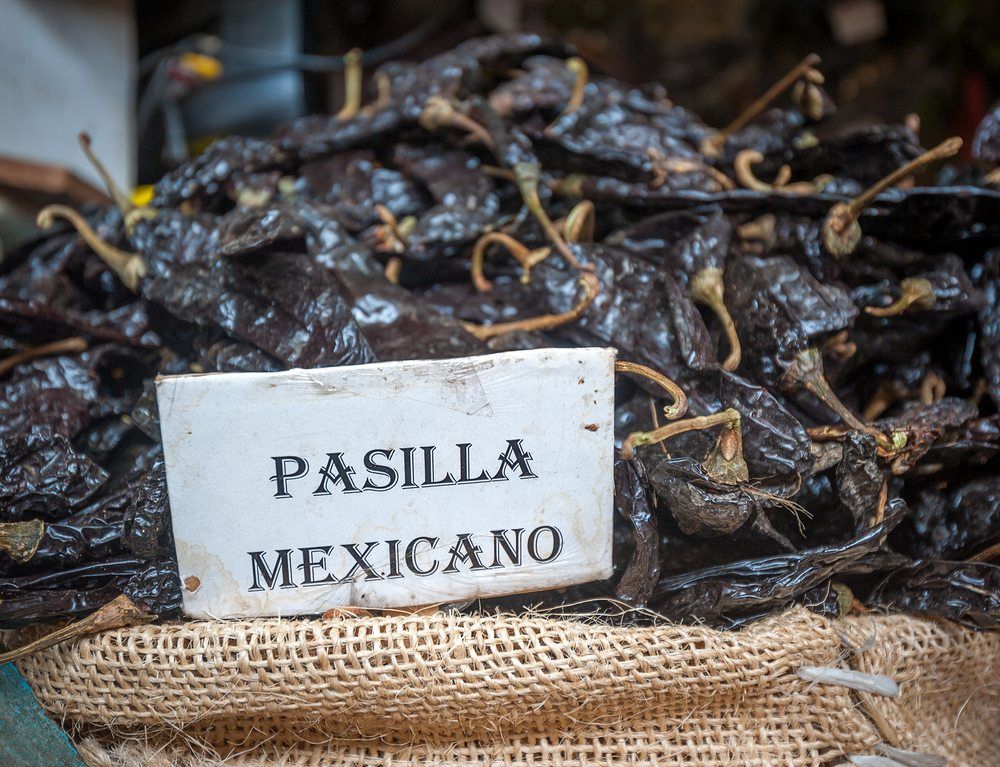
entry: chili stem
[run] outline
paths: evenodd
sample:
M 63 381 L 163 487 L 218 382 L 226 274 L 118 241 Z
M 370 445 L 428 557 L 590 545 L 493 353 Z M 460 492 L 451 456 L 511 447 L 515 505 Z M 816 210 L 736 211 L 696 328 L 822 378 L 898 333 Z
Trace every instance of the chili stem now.
M 717 155 L 728 137 L 742 129 L 759 115 L 780 95 L 807 73 L 820 63 L 821 59 L 817 54 L 809 54 L 751 104 L 743 112 L 720 131 L 707 139 L 702 148 L 703 153 L 709 155 Z
M 663 408 L 664 417 L 670 420 L 675 420 L 684 416 L 688 408 L 688 401 L 685 393 L 681 387 L 674 381 L 658 371 L 638 363 L 620 360 L 615 361 L 615 372 L 637 375 L 655 383 L 668 393 L 673 400 L 672 404 Z
M 545 248 L 532 251 L 512 237 L 501 232 L 490 232 L 480 237 L 475 244 L 471 258 L 471 278 L 474 285 L 479 292 L 490 292 L 493 288 L 493 283 L 485 277 L 484 270 L 485 249 L 493 243 L 504 247 L 518 262 L 523 269 L 522 282 L 526 283 L 530 281 L 530 270 L 550 254 L 550 248 Z
M 88 346 L 87 341 L 81 337 L 70 337 L 26 348 L 0 360 L 0 376 L 4 376 L 18 365 L 39 357 L 65 354 L 79 352 L 86 350 Z
M 691 431 L 708 429 L 718 425 L 728 424 L 735 428 L 739 428 L 740 422 L 740 413 L 732 407 L 721 412 L 710 415 L 694 417 L 669 423 L 653 431 L 647 432 L 634 432 L 628 435 L 624 441 L 620 451 L 623 458 L 629 459 L 634 456 L 635 447 L 656 444 L 679 434 Z
M 516 183 L 529 212 L 536 218 L 550 240 L 566 261 L 577 270 L 588 268 L 583 266 L 574 255 L 543 207 L 538 191 L 540 171 L 539 166 L 533 163 L 517 163 L 514 168 Z
M 692 278 L 690 285 L 691 294 L 694 300 L 707 306 L 717 317 L 720 321 L 730 349 L 729 354 L 723 363 L 723 368 L 731 372 L 737 369 L 741 361 L 741 345 L 736 326 L 725 304 L 723 273 L 719 267 L 709 267 L 698 271 Z
M 33 557 L 39 546 L 46 528 L 45 522 L 37 519 L 6 523 L 0 523 L 0 551 L 4 551 L 10 558 L 19 563 L 26 563 Z
M 89 161 L 101 178 L 109 194 L 123 216 L 127 215 L 136 207 L 131 200 L 114 181 L 104 165 L 92 150 L 90 134 L 84 132 L 78 133 L 78 139 L 84 153 Z
M 363 74 L 362 63 L 362 51 L 354 47 L 343 56 L 345 76 L 345 100 L 343 106 L 336 116 L 337 120 L 346 120 L 357 116 L 361 109 L 362 95 L 362 78 Z
M 37 224 L 43 229 L 51 228 L 57 218 L 62 218 L 70 222 L 90 248 L 113 270 L 125 286 L 134 292 L 138 292 L 139 284 L 147 272 L 146 264 L 139 254 L 123 251 L 102 240 L 80 214 L 69 206 L 54 204 L 44 208 L 38 213 Z
M 18 648 L 0 654 L 0 664 L 16 661 L 59 643 L 101 631 L 147 622 L 153 618 L 123 594 L 108 603 L 86 618 L 69 624 Z
M 764 192 L 770 192 L 785 186 L 791 180 L 791 168 L 787 165 L 782 165 L 774 181 L 770 184 L 764 182 L 757 179 L 752 170 L 752 166 L 765 160 L 763 154 L 755 150 L 747 149 L 738 153 L 734 161 L 734 173 L 738 182 L 747 189 Z
M 847 256 L 857 248 L 862 235 L 858 220 L 864 209 L 883 191 L 930 163 L 956 154 L 963 144 L 960 137 L 952 137 L 897 169 L 878 181 L 862 193 L 846 203 L 837 203 L 830 210 L 824 222 L 821 234 L 824 245 L 829 252 L 837 256 Z
M 483 341 L 499 336 L 515 332 L 523 331 L 527 332 L 549 330 L 577 320 L 593 302 L 600 289 L 599 283 L 594 275 L 584 271 L 580 276 L 580 281 L 584 289 L 584 298 L 575 306 L 566 312 L 489 325 L 479 325 L 472 323 L 463 323 L 463 327 L 471 334 Z
M 900 297 L 889 305 L 884 307 L 869 306 L 864 309 L 867 314 L 878 317 L 890 317 L 899 315 L 911 306 L 915 306 L 921 309 L 929 309 L 934 306 L 936 299 L 932 285 L 928 279 L 916 277 L 903 279 L 900 284 L 901 293 Z

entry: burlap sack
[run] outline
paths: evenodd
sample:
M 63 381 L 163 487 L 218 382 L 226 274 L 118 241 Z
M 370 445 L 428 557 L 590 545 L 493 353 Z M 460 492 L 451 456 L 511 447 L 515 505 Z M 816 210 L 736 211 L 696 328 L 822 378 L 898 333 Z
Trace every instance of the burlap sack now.
M 498 764 L 831 765 L 850 755 L 875 753 L 883 744 L 945 756 L 955 765 L 1000 764 L 1000 636 L 908 617 L 864 617 L 832 622 L 797 608 L 734 633 L 679 626 L 625 628 L 556 619 L 446 615 L 306 621 L 270 620 L 179 623 L 110 631 L 52 648 L 18 663 L 42 704 L 77 736 L 85 759 L 102 767 L 181 765 L 405 765 L 419 762 Z M 892 676 L 902 685 L 900 697 L 890 698 L 803 680 L 796 672 L 803 666 L 839 666 Z

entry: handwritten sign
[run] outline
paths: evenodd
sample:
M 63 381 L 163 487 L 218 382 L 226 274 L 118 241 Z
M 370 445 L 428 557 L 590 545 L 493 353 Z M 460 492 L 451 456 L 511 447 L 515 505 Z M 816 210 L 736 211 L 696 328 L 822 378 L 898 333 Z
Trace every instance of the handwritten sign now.
M 608 577 L 611 572 L 614 351 L 609 349 L 547 349 L 435 361 L 411 361 L 272 373 L 228 373 L 161 377 L 156 382 L 173 526 L 186 612 L 193 618 L 309 614 L 339 606 L 396 607 L 457 601 L 565 586 Z

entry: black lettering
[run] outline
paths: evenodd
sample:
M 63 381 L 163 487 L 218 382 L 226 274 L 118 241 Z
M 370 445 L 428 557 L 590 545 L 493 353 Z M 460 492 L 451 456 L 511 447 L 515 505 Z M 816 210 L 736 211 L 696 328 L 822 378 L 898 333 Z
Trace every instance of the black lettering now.
M 510 531 L 514 533 L 514 541 L 513 546 L 506 536 L 507 530 L 503 529 L 490 531 L 493 536 L 493 562 L 490 568 L 497 568 L 506 566 L 500 562 L 501 548 L 508 557 L 512 566 L 519 566 L 521 563 L 521 555 L 523 528 L 516 528 Z
M 438 545 L 439 539 L 436 537 L 432 538 L 430 537 L 423 536 L 412 539 L 405 550 L 405 560 L 408 569 L 416 575 L 421 576 L 428 576 L 437 571 L 439 564 L 438 560 L 434 560 L 433 565 L 430 569 L 423 569 L 419 567 L 416 560 L 417 548 L 417 544 L 424 542 L 428 544 L 428 548 L 432 550 Z
M 405 447 L 400 449 L 403 456 L 403 473 L 404 479 L 401 487 L 407 489 L 416 489 L 418 486 L 414 481 L 414 468 L 413 455 L 416 449 L 413 447 Z
M 309 465 L 306 459 L 296 456 L 271 457 L 275 464 L 275 474 L 268 478 L 276 483 L 275 498 L 292 498 L 287 488 L 288 481 L 303 477 L 308 473 Z M 295 468 L 290 470 L 288 466 L 290 462 Z
M 456 483 L 453 476 L 447 472 L 441 480 L 434 480 L 434 454 L 436 450 L 436 446 L 421 446 L 424 456 L 424 480 L 422 487 L 451 485 Z
M 394 453 L 394 449 L 374 449 L 365 454 L 364 461 L 365 468 L 368 472 L 383 475 L 387 478 L 387 483 L 382 485 L 377 485 L 367 478 L 363 486 L 363 490 L 385 491 L 394 488 L 398 480 L 398 474 L 396 470 L 387 465 L 376 463 L 372 460 L 373 456 L 380 455 L 387 461 L 391 460 Z
M 492 479 L 496 481 L 507 480 L 506 469 L 519 470 L 521 479 L 538 477 L 530 470 L 529 463 L 532 458 L 531 454 L 523 451 L 521 438 L 513 440 L 508 440 L 508 446 L 506 451 L 498 457 L 500 465 Z
M 488 482 L 491 481 L 488 473 L 485 469 L 475 478 L 469 477 L 469 464 L 471 443 L 457 443 L 460 453 L 460 476 L 457 482 L 459 484 Z
M 318 579 L 314 577 L 314 570 L 318 568 L 326 569 L 327 556 L 321 556 L 317 559 L 313 559 L 313 554 L 318 553 L 325 555 L 329 555 L 332 550 L 333 546 L 324 546 L 322 547 L 314 547 L 300 548 L 299 550 L 302 554 L 302 564 L 297 567 L 303 572 L 302 582 L 302 586 L 311 586 L 336 583 L 337 579 L 332 574 L 327 574 L 325 578 Z
M 342 484 L 344 493 L 353 493 L 362 492 L 355 486 L 351 477 L 355 472 L 354 468 L 343 463 L 343 452 L 327 453 L 328 459 L 327 465 L 319 471 L 322 477 L 319 485 L 312 495 L 330 495 L 331 491 L 327 487 L 328 481 L 334 485 Z
M 446 573 L 458 572 L 457 562 L 469 563 L 469 570 L 473 571 L 486 569 L 479 559 L 478 554 L 482 553 L 482 548 L 472 543 L 472 534 L 468 533 L 458 534 L 455 545 L 448 550 L 452 557 L 447 565 L 442 571 Z
M 265 551 L 248 552 L 251 559 L 252 579 L 252 585 L 247 591 L 254 592 L 262 591 L 266 588 L 270 590 L 274 589 L 280 575 L 282 589 L 296 588 L 291 575 L 290 555 L 291 549 L 275 550 L 278 558 L 273 567 L 269 568 L 264 557 Z M 261 587 L 261 580 L 265 585 Z
M 529 556 L 537 562 L 544 563 L 552 561 L 558 557 L 562 550 L 563 546 L 563 539 L 560 531 L 554 526 L 545 525 L 537 528 L 530 533 L 527 543 L 527 549 Z M 550 554 L 546 557 L 539 556 L 537 545 L 539 535 L 544 531 L 548 531 L 552 538 L 552 546 Z
M 385 576 L 388 579 L 394 579 L 404 577 L 400 570 L 399 551 L 400 540 L 388 540 L 386 543 L 389 549 L 389 574 Z
M 382 576 L 377 572 L 366 559 L 377 546 L 377 542 L 365 542 L 365 551 L 360 553 L 357 550 L 357 544 L 343 544 L 342 546 L 351 556 L 354 560 L 354 564 L 345 576 L 341 579 L 341 583 L 345 583 L 355 579 L 355 575 L 360 570 L 364 571 L 366 581 L 381 580 Z

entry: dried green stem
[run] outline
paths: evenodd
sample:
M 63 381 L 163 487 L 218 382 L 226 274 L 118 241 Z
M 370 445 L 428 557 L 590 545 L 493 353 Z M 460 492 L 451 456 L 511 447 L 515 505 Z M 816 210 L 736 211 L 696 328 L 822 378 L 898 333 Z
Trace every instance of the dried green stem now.
M 419 124 L 426 130 L 433 132 L 446 127 L 450 127 L 466 131 L 490 150 L 495 150 L 495 143 L 486 128 L 457 109 L 451 101 L 441 96 L 432 96 L 427 100 L 419 118 Z
M 583 200 L 572 208 L 563 223 L 562 228 L 565 240 L 569 243 L 593 242 L 596 228 L 596 209 L 592 202 Z
M 782 165 L 774 181 L 770 184 L 760 181 L 753 173 L 752 166 L 765 160 L 763 154 L 755 150 L 747 149 L 738 153 L 734 161 L 734 172 L 737 180 L 744 188 L 764 192 L 770 192 L 785 186 L 791 180 L 791 168 L 787 165 Z
M 878 317 L 890 317 L 900 315 L 911 306 L 924 310 L 933 309 L 936 299 L 932 284 L 926 278 L 914 277 L 903 279 L 900 283 L 900 297 L 889 305 L 884 307 L 869 306 L 864 309 L 867 314 Z
M 589 80 L 589 70 L 585 61 L 578 57 L 571 57 L 565 62 L 567 70 L 574 75 L 575 79 L 569 100 L 563 110 L 553 123 L 557 122 L 562 117 L 576 112 L 583 103 L 586 87 Z
M 110 196 L 124 217 L 136 207 L 131 200 L 114 181 L 104 165 L 97 157 L 92 148 L 90 135 L 85 132 L 78 133 L 78 139 L 84 153 L 91 164 L 101 178 Z
M 87 341 L 81 337 L 71 337 L 26 348 L 0 360 L 0 376 L 4 376 L 18 365 L 39 357 L 74 353 L 86 350 L 88 346 Z
M 726 425 L 719 435 L 712 449 L 701 466 L 708 477 L 718 482 L 731 485 L 743 483 L 749 481 L 749 470 L 743 454 L 743 447 L 742 434 L 739 421 Z
M 35 519 L 23 521 L 4 523 L 0 523 L 0 549 L 16 562 L 21 563 L 27 562 L 34 556 L 43 537 L 46 527 L 45 522 Z
M 588 272 L 581 272 L 580 277 L 580 282 L 584 290 L 584 295 L 580 302 L 568 311 L 558 314 L 543 315 L 536 317 L 489 325 L 479 325 L 472 323 L 463 323 L 463 327 L 471 334 L 483 341 L 499 336 L 515 332 L 526 332 L 550 330 L 577 320 L 593 302 L 599 291 L 600 286 L 595 276 Z
M 125 595 L 120 595 L 84 619 L 71 623 L 21 647 L 0 654 L 0 664 L 16 661 L 63 642 L 101 631 L 148 622 L 153 617 L 136 605 Z
M 718 318 L 721 324 L 729 346 L 729 354 L 722 364 L 724 369 L 731 372 L 737 369 L 741 361 L 741 345 L 736 326 L 725 304 L 724 297 L 724 283 L 722 269 L 717 267 L 707 267 L 694 274 L 690 284 L 690 290 L 694 300 L 707 306 Z
M 740 414 L 737 410 L 730 408 L 715 414 L 695 417 L 672 422 L 652 431 L 646 432 L 634 432 L 628 435 L 622 444 L 621 451 L 622 458 L 632 458 L 636 447 L 656 444 L 679 434 L 696 430 L 702 430 L 725 424 L 733 428 L 739 429 L 741 420 Z
M 536 218 L 548 237 L 562 257 L 572 266 L 579 270 L 587 268 L 582 265 L 574 255 L 557 228 L 549 217 L 542 204 L 538 190 L 540 175 L 540 169 L 538 165 L 533 163 L 518 163 L 514 168 L 516 183 L 525 204 L 531 214 Z
M 615 361 L 615 372 L 637 375 L 653 382 L 670 395 L 673 400 L 672 404 L 663 408 L 664 417 L 670 420 L 675 420 L 684 416 L 688 408 L 688 401 L 685 393 L 679 385 L 667 376 L 647 366 L 638 363 L 620 360 Z
M 512 237 L 501 232 L 489 232 L 478 239 L 474 246 L 471 258 L 471 278 L 474 285 L 479 292 L 490 292 L 493 288 L 493 283 L 485 277 L 484 268 L 485 252 L 488 246 L 495 244 L 504 247 L 518 262 L 523 269 L 522 282 L 526 283 L 530 281 L 530 270 L 550 254 L 550 248 L 544 248 L 532 251 Z
M 810 72 L 820 63 L 820 57 L 815 54 L 809 54 L 749 106 L 736 118 L 720 131 L 707 139 L 703 142 L 702 153 L 709 156 L 714 156 L 718 155 L 727 138 L 742 129 L 763 112 L 773 101 L 802 77 L 808 77 Z
M 843 404 L 833 391 L 824 375 L 821 352 L 813 346 L 799 353 L 784 375 L 787 381 L 800 385 L 825 404 L 851 429 L 872 435 L 881 446 L 888 449 L 892 448 L 892 441 L 878 429 L 861 421 L 852 411 Z
M 841 202 L 833 206 L 825 219 L 821 233 L 824 245 L 829 252 L 836 256 L 845 257 L 856 249 L 860 241 L 862 234 L 858 220 L 864 209 L 883 191 L 930 163 L 957 154 L 963 144 L 959 137 L 952 137 L 902 166 L 878 181 L 862 193 L 846 203 Z
M 70 222 L 90 248 L 116 273 L 124 285 L 134 292 L 138 292 L 139 284 L 147 272 L 145 261 L 137 254 L 120 250 L 101 239 L 78 212 L 66 206 L 57 204 L 47 206 L 40 211 L 37 218 L 37 225 L 44 229 L 50 228 L 58 217 Z
M 354 47 L 343 56 L 344 66 L 345 100 L 341 109 L 336 116 L 338 120 L 346 120 L 355 117 L 361 111 L 362 95 L 362 78 L 363 74 L 362 63 L 362 51 Z

